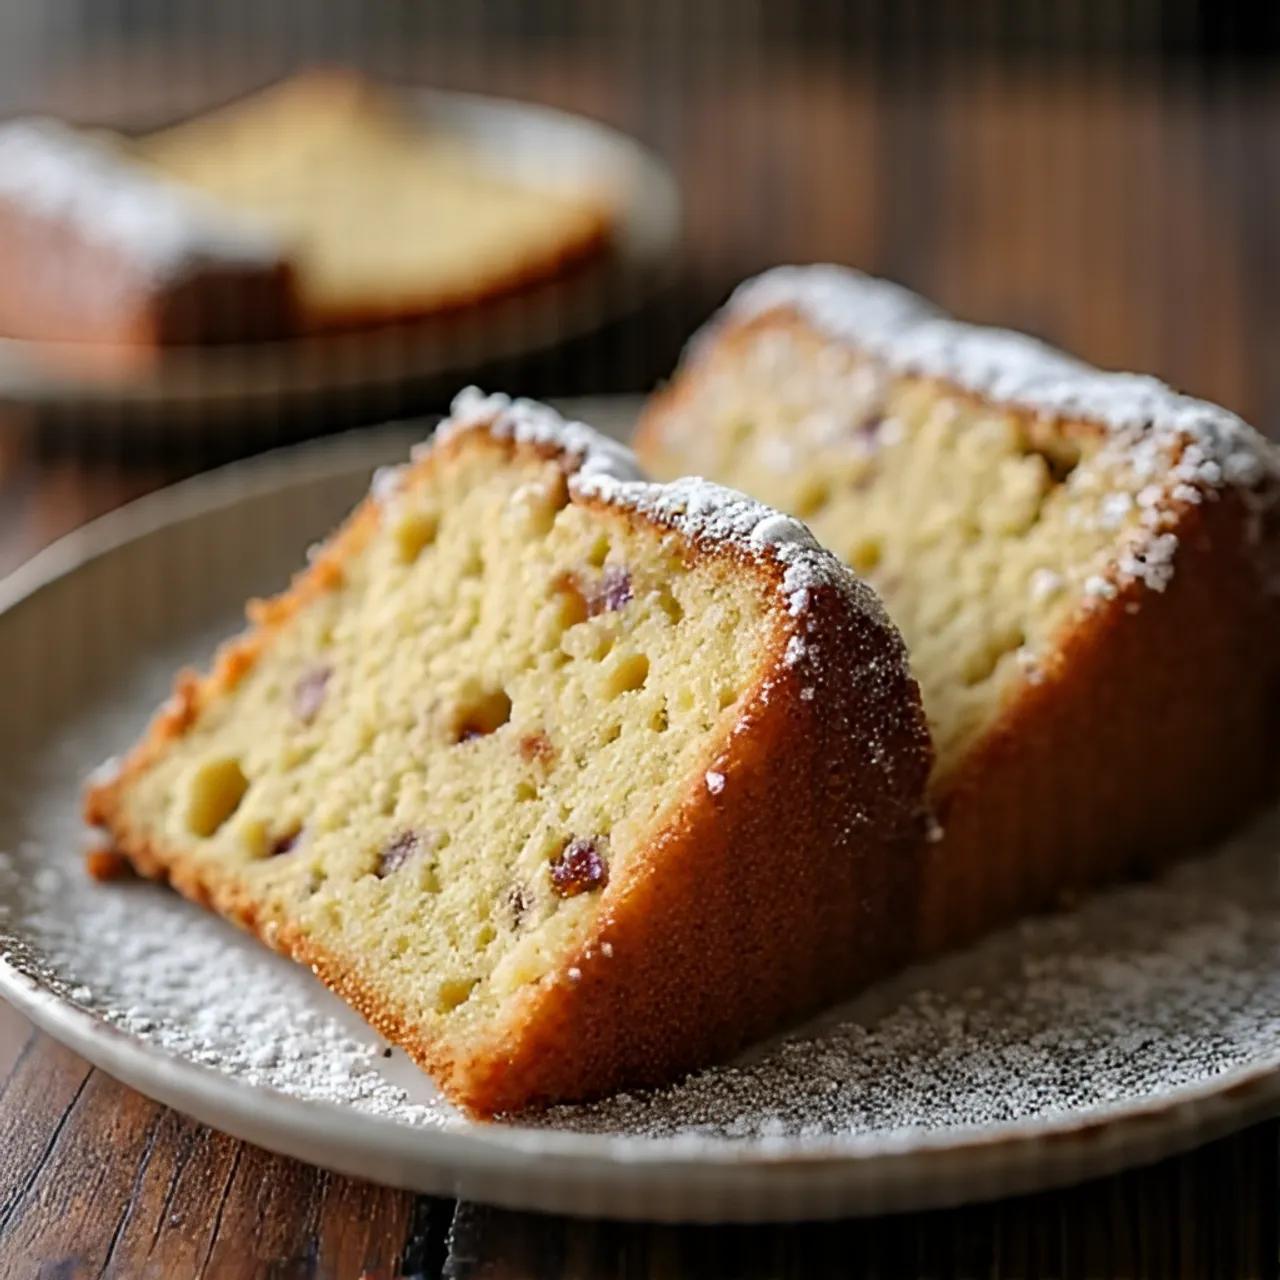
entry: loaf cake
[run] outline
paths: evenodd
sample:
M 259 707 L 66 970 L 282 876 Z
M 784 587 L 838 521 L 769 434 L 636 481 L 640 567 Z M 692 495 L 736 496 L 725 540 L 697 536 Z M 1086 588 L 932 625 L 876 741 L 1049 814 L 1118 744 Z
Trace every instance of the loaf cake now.
M 689 347 L 677 376 L 646 408 L 636 448 L 660 479 L 697 472 L 803 517 L 817 537 L 874 585 L 907 641 L 937 753 L 929 790 L 935 817 L 912 925 L 920 955 L 967 940 L 992 926 L 1114 877 L 1147 869 L 1215 837 L 1272 792 L 1276 781 L 1276 459 L 1272 447 L 1231 413 L 1174 393 L 1153 378 L 1100 372 L 1024 336 L 957 323 L 907 291 L 842 268 L 780 268 L 746 284 Z
M 873 594 L 792 519 L 704 481 L 658 486 L 639 480 L 629 451 L 532 403 L 470 393 L 411 464 L 376 477 L 372 493 L 279 598 L 250 605 L 250 630 L 222 647 L 208 675 L 187 674 L 117 773 L 89 784 L 86 811 L 142 875 L 161 877 L 305 964 L 433 1075 L 450 1098 L 481 1115 L 667 1080 L 851 989 L 905 957 L 900 922 L 916 893 L 929 738 L 902 641 Z
M 289 243 L 296 255 L 305 324 L 312 328 L 338 328 L 425 316 L 491 298 L 560 273 L 604 249 L 613 221 L 612 193 L 519 182 L 451 133 L 408 116 L 393 99 L 351 73 L 318 71 L 302 75 L 216 111 L 138 141 L 138 153 L 172 178 L 227 207 L 252 216 Z
M 122 143 L 42 119 L 18 119 L 0 125 L 0 261 L 5 279 L 0 295 L 0 335 L 84 345 L 86 357 L 105 363 L 137 357 L 160 344 L 197 343 L 276 337 L 295 327 L 293 280 L 285 245 L 268 231 L 178 185 L 130 156 Z

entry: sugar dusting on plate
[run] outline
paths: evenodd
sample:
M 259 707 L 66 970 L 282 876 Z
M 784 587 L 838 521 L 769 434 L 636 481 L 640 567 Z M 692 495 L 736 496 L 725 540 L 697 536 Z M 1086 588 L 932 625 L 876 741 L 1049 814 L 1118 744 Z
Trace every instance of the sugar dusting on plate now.
M 667 1089 L 520 1118 L 519 1124 L 678 1142 L 683 1153 L 724 1139 L 777 1152 L 816 1145 L 861 1150 L 925 1131 L 936 1137 L 1005 1122 L 1055 1122 L 1159 1098 L 1237 1069 L 1280 1063 L 1280 813 L 1270 815 L 1211 857 L 1188 862 L 1160 881 L 1116 890 L 1069 914 L 1029 921 L 967 953 L 910 973 L 814 1024 Z M 420 1126 L 466 1125 L 397 1050 L 386 1060 L 384 1043 L 305 971 L 159 886 L 138 882 L 97 885 L 81 870 L 77 780 L 133 731 L 142 710 L 159 695 L 178 654 L 158 652 L 145 680 L 121 691 L 114 704 L 89 704 L 63 732 L 24 756 L 0 792 L 0 957 L 140 1041 L 251 1085 Z
M 848 1006 L 727 1066 L 704 1071 L 672 1088 L 551 1111 L 537 1123 L 584 1132 L 642 1134 L 655 1139 L 694 1135 L 780 1145 L 883 1139 L 897 1141 L 925 1130 L 934 1135 L 1027 1121 L 1053 1122 L 1157 1099 L 1237 1069 L 1280 1061 L 1280 818 L 1275 814 L 1213 857 L 1185 864 L 1158 882 L 1115 890 L 1072 912 L 1025 922 L 964 954 L 912 972 Z

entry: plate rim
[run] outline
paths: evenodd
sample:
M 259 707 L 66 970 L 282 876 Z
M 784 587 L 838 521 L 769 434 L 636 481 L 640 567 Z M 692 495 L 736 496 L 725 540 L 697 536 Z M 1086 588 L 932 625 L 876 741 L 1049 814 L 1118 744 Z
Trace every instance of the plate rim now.
M 235 1133 L 208 1114 L 232 1115 L 252 1142 L 267 1110 L 280 1117 L 265 1145 L 286 1150 L 289 1136 L 321 1133 L 368 1158 L 394 1157 L 413 1174 L 387 1179 L 399 1185 L 440 1187 L 445 1178 L 518 1176 L 522 1162 L 553 1163 L 558 1176 L 598 1179 L 606 1167 L 614 1189 L 657 1191 L 664 1178 L 714 1178 L 717 1184 L 666 1208 L 640 1196 L 634 1204 L 612 1202 L 605 1216 L 691 1221 L 795 1219 L 790 1199 L 769 1200 L 786 1181 L 832 1197 L 815 1206 L 819 1217 L 946 1205 L 1053 1186 L 1163 1157 L 1243 1127 L 1280 1110 L 1280 1044 L 1269 1058 L 1135 1100 L 1108 1102 L 1054 1116 L 934 1130 L 899 1129 L 872 1134 L 748 1141 L 712 1135 L 649 1137 L 471 1123 L 462 1131 L 421 1126 L 239 1080 L 135 1037 L 67 999 L 36 975 L 0 955 L 0 995 L 51 1036 L 146 1095 Z M 98 559 L 155 535 L 169 525 L 233 508 L 246 498 L 371 468 L 428 431 L 431 418 L 395 422 L 267 451 L 205 472 L 136 499 L 65 534 L 0 580 L 0 619 Z M 493 1202 L 573 1213 L 553 1191 L 525 1188 L 488 1198 Z M 630 401 L 634 397 L 592 397 L 564 403 L 567 410 Z

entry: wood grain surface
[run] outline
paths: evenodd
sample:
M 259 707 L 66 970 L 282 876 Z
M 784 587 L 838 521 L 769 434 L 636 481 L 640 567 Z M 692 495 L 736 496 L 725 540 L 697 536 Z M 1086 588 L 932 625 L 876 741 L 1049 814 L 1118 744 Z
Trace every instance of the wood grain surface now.
M 895 276 L 970 317 L 1028 328 L 1103 364 L 1149 370 L 1240 410 L 1268 431 L 1280 424 L 1280 232 L 1280 86 L 1265 77 L 1211 84 L 1157 73 L 896 64 L 892 75 L 812 51 L 803 63 L 741 53 L 683 59 L 641 47 L 624 65 L 548 50 L 537 58 L 424 51 L 410 70 L 435 84 L 488 88 L 588 112 L 639 135 L 669 156 L 686 187 L 687 239 L 681 289 L 639 327 L 528 370 L 532 391 L 644 389 L 668 367 L 684 335 L 738 277 L 777 260 L 835 258 Z M 1280 1126 L 1269 1122 L 1181 1158 L 1072 1189 L 957 1210 L 823 1225 L 695 1229 L 580 1222 L 510 1213 L 381 1189 L 280 1158 L 203 1128 L 113 1082 L 0 1006 L 0 1278 L 390 1277 L 945 1276 L 1273 1276 L 1280 1267 Z M 0 419 L 0 573 L 80 522 L 201 465 L 190 453 L 141 451 L 133 437 L 83 450 L 71 421 L 50 425 L 15 415 Z M 105 77 L 67 74 L 60 90 L 84 103 Z M 112 83 L 155 83 L 156 67 L 140 54 L 139 70 Z M 175 93 L 187 81 L 169 66 Z

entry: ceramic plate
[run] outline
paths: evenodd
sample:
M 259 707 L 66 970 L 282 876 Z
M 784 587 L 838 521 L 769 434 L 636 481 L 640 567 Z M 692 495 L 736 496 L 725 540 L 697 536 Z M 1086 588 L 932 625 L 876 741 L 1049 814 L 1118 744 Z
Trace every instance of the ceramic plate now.
M 631 138 L 593 121 L 542 106 L 462 93 L 402 89 L 403 104 L 434 130 L 450 135 L 516 178 L 547 185 L 602 191 L 612 196 L 619 219 L 611 252 L 565 275 L 449 316 L 375 330 L 233 346 L 170 348 L 147 372 L 127 377 L 75 376 L 74 348 L 60 352 L 58 344 L 0 338 L 0 403 L 74 407 L 91 423 L 98 409 L 115 429 L 130 421 L 130 411 L 162 408 L 177 429 L 185 422 L 236 417 L 242 429 L 255 411 L 339 393 L 374 395 L 394 388 L 464 382 L 468 372 L 498 360 L 524 356 L 594 330 L 640 306 L 669 282 L 678 244 L 681 213 L 676 181 L 662 161 Z
M 1280 814 L 1266 817 L 1229 844 L 1157 881 L 1104 894 L 1074 912 L 1024 923 L 969 952 L 908 974 L 812 1024 L 668 1090 L 558 1110 L 514 1124 L 473 1125 L 448 1107 L 418 1073 L 303 971 L 157 885 L 92 883 L 82 873 L 78 789 L 92 765 L 129 744 L 181 664 L 200 661 L 236 623 L 243 598 L 275 588 L 366 487 L 374 465 L 402 457 L 413 433 L 398 428 L 301 447 L 230 467 L 141 501 L 62 540 L 0 586 L 0 992 L 47 1031 L 134 1088 L 219 1128 L 280 1152 L 379 1182 L 510 1206 L 587 1215 L 676 1220 L 795 1219 L 933 1206 L 1055 1185 L 1167 1155 L 1280 1108 Z M 597 402 L 583 415 L 624 428 L 631 406 Z

